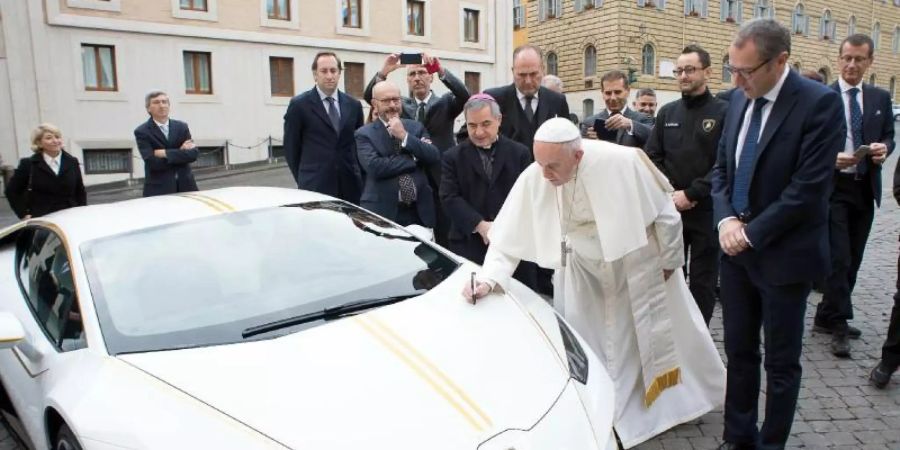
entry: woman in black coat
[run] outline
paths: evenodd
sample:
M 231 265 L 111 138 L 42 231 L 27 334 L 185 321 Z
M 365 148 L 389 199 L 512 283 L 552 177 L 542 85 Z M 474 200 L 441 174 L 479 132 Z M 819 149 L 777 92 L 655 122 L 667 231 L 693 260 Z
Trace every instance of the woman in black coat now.
M 63 150 L 62 134 L 58 128 L 50 124 L 41 124 L 32 133 L 31 146 L 34 153 L 31 157 L 21 159 L 18 166 L 6 187 L 5 193 L 13 210 L 19 218 L 24 219 L 43 216 L 67 208 L 86 205 L 86 193 L 78 159 Z

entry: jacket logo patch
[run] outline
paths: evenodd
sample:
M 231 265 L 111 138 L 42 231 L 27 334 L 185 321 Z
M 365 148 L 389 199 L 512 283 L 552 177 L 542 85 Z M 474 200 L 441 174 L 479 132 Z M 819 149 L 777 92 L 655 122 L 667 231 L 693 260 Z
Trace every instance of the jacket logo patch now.
M 702 123 L 702 127 L 703 131 L 708 133 L 709 132 L 716 126 L 716 120 L 712 119 L 704 119 Z
M 680 124 L 679 123 L 667 122 L 665 123 L 664 124 L 664 128 L 679 128 L 680 126 Z

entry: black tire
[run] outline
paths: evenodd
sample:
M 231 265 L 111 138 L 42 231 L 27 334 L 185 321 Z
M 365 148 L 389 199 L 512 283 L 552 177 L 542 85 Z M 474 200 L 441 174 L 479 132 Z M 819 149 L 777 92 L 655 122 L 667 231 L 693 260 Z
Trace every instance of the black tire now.
M 894 121 L 897 122 L 895 121 L 900 121 L 900 114 L 896 114 L 898 115 L 894 115 Z
M 55 437 L 53 448 L 55 450 L 82 450 L 82 447 L 72 431 L 66 424 L 62 424 Z

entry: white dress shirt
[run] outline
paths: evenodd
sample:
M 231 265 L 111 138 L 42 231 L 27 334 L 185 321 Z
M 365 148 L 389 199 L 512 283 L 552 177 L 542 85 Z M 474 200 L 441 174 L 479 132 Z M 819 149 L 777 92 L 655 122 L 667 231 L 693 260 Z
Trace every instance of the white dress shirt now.
M 54 157 L 49 156 L 46 152 L 42 153 L 44 160 L 54 173 L 54 174 L 59 175 L 61 160 L 61 152 Z
M 856 88 L 860 91 L 857 94 L 856 99 L 859 105 L 861 114 L 864 112 L 862 85 L 862 81 L 855 86 L 848 83 L 841 77 L 838 81 L 839 86 L 844 109 L 845 122 L 847 125 L 847 133 L 843 153 L 852 155 L 856 149 L 853 144 L 852 125 L 850 115 L 850 104 L 851 96 L 848 92 L 851 88 Z M 856 172 L 856 165 L 841 170 L 842 173 L 848 173 L 852 174 Z
M 163 123 L 157 122 L 154 118 L 154 122 L 167 139 L 168 139 L 170 130 L 169 126 L 170 122 L 168 119 Z
M 761 139 L 766 124 L 774 105 L 786 79 L 789 74 L 791 69 L 786 66 L 779 80 L 773 88 L 762 97 L 769 101 L 762 107 L 762 118 L 759 135 Z M 750 102 L 745 112 L 743 120 L 736 145 L 735 160 L 735 169 L 738 166 L 742 150 L 749 127 L 754 107 L 756 101 L 755 99 Z
M 329 102 L 325 99 L 330 98 L 334 99 L 334 107 L 337 112 L 339 117 L 341 116 L 338 93 L 337 89 L 330 95 L 325 94 L 317 85 L 316 89 L 319 95 L 321 101 L 326 112 L 327 113 L 329 109 Z
M 516 87 L 516 91 L 518 99 L 523 111 L 525 110 L 526 106 L 525 95 L 520 91 Z M 536 112 L 538 105 L 538 92 L 535 92 L 531 101 L 532 111 Z

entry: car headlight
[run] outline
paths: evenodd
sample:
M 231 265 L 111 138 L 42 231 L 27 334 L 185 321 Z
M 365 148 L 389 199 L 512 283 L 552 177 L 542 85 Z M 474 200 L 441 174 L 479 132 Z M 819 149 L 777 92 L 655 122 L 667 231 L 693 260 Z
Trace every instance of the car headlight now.
M 565 322 L 557 315 L 557 319 L 567 358 L 570 376 L 582 384 L 587 383 L 589 369 L 587 356 L 574 334 Z

